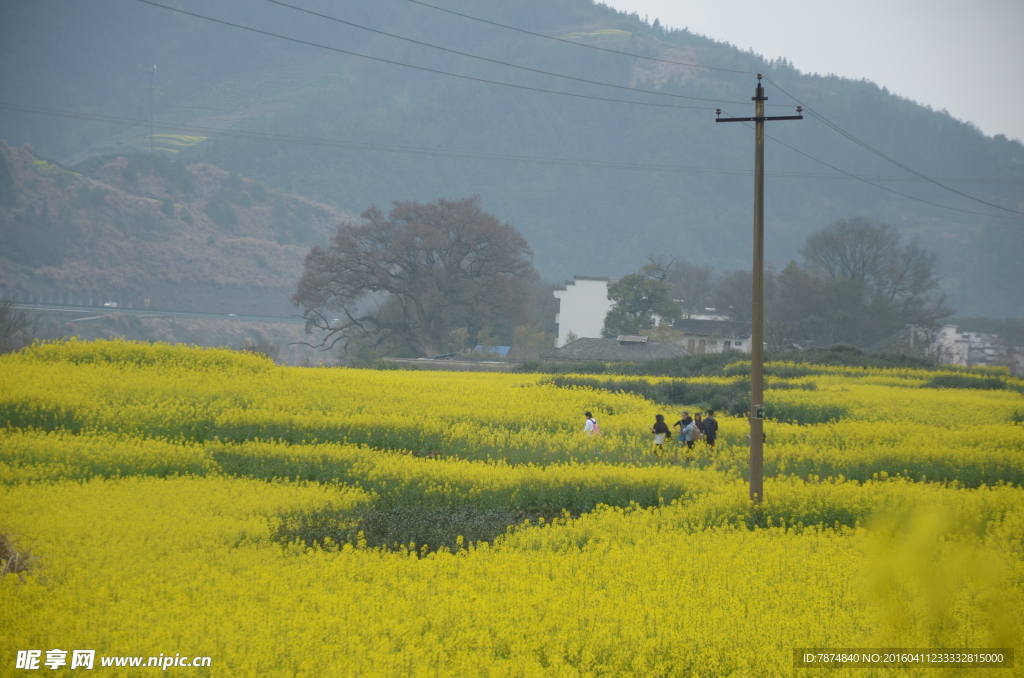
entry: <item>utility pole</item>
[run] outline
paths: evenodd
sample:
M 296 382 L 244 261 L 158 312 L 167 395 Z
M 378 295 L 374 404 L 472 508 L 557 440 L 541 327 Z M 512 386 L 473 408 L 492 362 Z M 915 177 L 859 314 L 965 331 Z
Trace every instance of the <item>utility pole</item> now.
M 801 106 L 796 108 L 798 115 L 764 117 L 764 103 L 767 99 L 761 84 L 762 74 L 757 74 L 758 82 L 753 100 L 755 104 L 755 117 L 720 119 L 721 109 L 716 109 L 716 122 L 755 122 L 755 153 L 753 237 L 751 366 L 750 451 L 750 500 L 759 505 L 763 500 L 763 450 L 764 434 L 763 430 L 764 410 L 763 406 L 764 316 L 764 121 L 803 119 Z

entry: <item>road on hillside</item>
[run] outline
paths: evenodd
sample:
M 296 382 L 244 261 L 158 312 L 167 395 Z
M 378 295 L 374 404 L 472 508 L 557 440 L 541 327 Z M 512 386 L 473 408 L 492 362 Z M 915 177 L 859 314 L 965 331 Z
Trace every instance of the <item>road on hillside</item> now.
M 155 318 L 166 317 L 214 320 L 226 320 L 304 325 L 304 319 L 296 316 L 287 317 L 176 311 L 165 311 L 150 309 L 57 305 L 53 304 L 37 304 L 15 303 L 12 308 L 34 311 L 43 314 L 67 317 L 72 321 L 90 320 L 114 313 L 132 314 L 141 318 Z

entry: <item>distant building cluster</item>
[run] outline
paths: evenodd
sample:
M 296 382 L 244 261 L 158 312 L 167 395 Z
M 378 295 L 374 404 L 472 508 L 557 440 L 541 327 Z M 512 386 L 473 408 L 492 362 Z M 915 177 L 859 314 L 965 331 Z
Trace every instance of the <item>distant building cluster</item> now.
M 931 341 L 931 351 L 941 362 L 966 366 L 998 366 L 1007 367 L 1017 374 L 1024 374 L 1024 347 L 1014 347 L 997 334 L 983 332 L 963 331 L 956 325 L 948 324 L 943 326 Z
M 751 323 L 730 321 L 711 309 L 674 322 L 671 327 L 676 338 L 672 341 L 655 341 L 646 336 L 623 335 L 616 338 L 602 338 L 605 317 L 614 305 L 608 296 L 609 287 L 616 281 L 606 277 L 575 276 L 554 291 L 554 295 L 559 301 L 559 310 L 555 317 L 558 328 L 557 348 L 541 355 L 541 359 L 563 361 L 596 360 L 608 362 L 639 361 L 693 354 L 716 353 L 733 350 L 749 353 L 751 349 Z
M 655 341 L 646 336 L 620 336 L 616 338 L 602 338 L 605 317 L 614 304 L 608 297 L 608 289 L 616 281 L 606 277 L 576 276 L 553 292 L 560 304 L 556 319 L 558 330 L 556 349 L 540 355 L 543 360 L 572 361 L 594 360 L 609 362 L 650 360 L 658 358 L 721 352 L 730 350 L 751 353 L 751 326 L 749 322 L 732 322 L 712 309 L 672 322 L 672 341 Z M 961 331 L 957 325 L 949 324 L 934 333 L 910 327 L 904 341 L 944 363 L 968 366 L 1001 366 L 1010 368 L 1015 374 L 1024 374 L 1024 347 L 1013 347 L 996 334 L 981 332 Z

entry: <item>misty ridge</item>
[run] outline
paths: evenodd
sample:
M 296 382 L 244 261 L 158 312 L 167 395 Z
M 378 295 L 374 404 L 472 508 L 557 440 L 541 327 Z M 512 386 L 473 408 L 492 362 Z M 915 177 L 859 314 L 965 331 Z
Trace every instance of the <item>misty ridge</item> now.
M 0 269 L 6 288 L 48 289 L 58 293 L 116 291 L 130 298 L 152 296 L 159 285 L 215 286 L 288 297 L 310 244 L 324 240 L 345 218 L 329 207 L 267 189 L 264 185 L 204 164 L 186 166 L 162 155 L 102 156 L 69 168 L 36 157 L 28 147 L 12 148 L 0 141 L 0 182 L 6 187 L 0 205 L 0 237 L 4 246 Z
M 513 225 L 528 240 L 540 278 L 556 282 L 577 275 L 625 277 L 655 253 L 712 269 L 725 280 L 749 269 L 752 132 L 741 125 L 714 125 L 716 106 L 732 117 L 750 115 L 755 73 L 765 73 L 771 115 L 791 114 L 799 99 L 838 126 L 907 165 L 981 200 L 1018 211 L 1024 209 L 1024 145 L 896 96 L 870 82 L 813 75 L 683 30 L 672 30 L 585 0 L 518 0 L 484 8 L 464 0 L 444 3 L 451 10 L 602 49 L 582 49 L 398 0 L 351 6 L 309 1 L 302 8 L 429 44 L 490 59 L 484 61 L 385 36 L 273 4 L 228 0 L 212 8 L 183 2 L 182 9 L 316 44 L 478 79 L 468 80 L 345 55 L 131 2 L 53 2 L 4 6 L 0 17 L 0 96 L 0 152 L 12 178 L 1 211 L 0 283 L 6 286 L 144 291 L 171 284 L 177 304 L 210 304 L 218 294 L 286 314 L 309 247 L 326 243 L 340 224 L 374 204 L 387 211 L 394 201 L 478 198 L 484 210 Z M 769 139 L 767 147 L 766 255 L 780 273 L 796 260 L 810 235 L 837 222 L 857 218 L 888 225 L 908 243 L 914 238 L 936 256 L 937 291 L 960 316 L 1024 317 L 1024 228 L 1010 214 L 964 199 L 894 167 L 811 118 L 768 128 L 768 135 L 819 160 L 925 203 L 841 175 Z M 534 299 L 523 323 L 539 332 L 549 331 L 552 307 Z M 561 92 L 571 96 L 505 87 L 480 80 Z M 643 61 L 604 50 L 644 55 L 663 61 Z

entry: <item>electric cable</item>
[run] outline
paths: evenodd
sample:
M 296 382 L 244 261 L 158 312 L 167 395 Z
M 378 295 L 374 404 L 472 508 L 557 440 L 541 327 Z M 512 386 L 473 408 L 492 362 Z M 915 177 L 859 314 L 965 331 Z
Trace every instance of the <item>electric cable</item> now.
M 625 56 L 652 61 L 709 70 L 750 75 L 756 75 L 756 72 L 743 70 L 714 67 L 653 57 L 600 47 L 570 40 L 551 36 L 492 21 L 447 9 L 426 3 L 419 0 L 405 0 L 411 3 L 486 24 L 495 26 L 533 36 L 572 45 Z
M 967 199 L 1014 214 L 1024 216 L 1024 212 L 1004 207 L 975 197 L 955 189 L 925 175 L 918 172 L 857 138 L 809 107 L 769 78 L 765 77 L 765 79 L 783 93 L 798 103 L 813 117 L 828 127 L 875 155 L 903 170 L 921 179 Z
M 274 142 L 414 155 L 571 167 L 578 167 L 659 173 L 694 174 L 725 176 L 752 176 L 753 169 L 705 168 L 650 164 L 623 163 L 537 156 L 521 156 L 473 151 L 465 151 L 354 142 L 344 140 L 260 132 L 244 131 L 185 123 L 154 121 L 154 127 L 163 130 Z M 86 113 L 0 102 L 0 109 L 15 112 L 45 115 L 129 126 L 149 126 L 149 119 Z M 920 181 L 913 177 L 881 176 L 862 177 L 849 174 L 827 174 L 804 172 L 766 172 L 766 176 L 800 179 L 895 181 L 899 182 Z M 1024 182 L 978 180 L 967 178 L 947 178 L 946 181 L 974 183 L 1020 184 Z
M 810 155 L 765 133 L 765 137 L 800 155 L 850 177 L 870 185 L 906 198 L 944 209 L 950 210 L 962 213 L 991 218 L 1018 219 L 1018 217 L 988 214 L 951 207 L 912 196 L 878 184 L 848 172 Z M 753 129 L 748 123 L 742 122 L 744 126 Z M 730 117 L 736 117 L 723 111 L 722 112 Z
M 765 76 L 766 80 L 801 106 L 816 119 L 860 146 L 883 159 L 927 182 L 968 199 L 1000 210 L 1023 216 L 1024 212 L 1008 208 L 986 201 L 950 187 L 903 164 L 855 137 L 827 119 L 795 97 L 769 78 Z M 703 69 L 754 75 L 755 72 L 732 69 L 718 68 L 689 63 L 663 59 L 610 49 L 546 35 L 443 8 L 418 0 L 405 0 L 408 2 L 471 20 L 537 37 L 630 57 Z
M 668 173 L 749 176 L 753 171 L 741 169 L 695 168 L 666 165 L 649 165 L 541 157 L 537 156 L 519 156 L 469 151 L 461 151 L 377 144 L 292 135 L 242 131 L 184 123 L 154 121 L 154 127 L 164 130 L 176 131 L 304 145 L 325 146 L 406 154 L 481 160 L 492 160 L 531 164 Z M 18 112 L 37 114 L 132 126 L 148 126 L 149 120 L 98 114 L 91 114 L 0 102 L 0 109 Z M 793 175 L 804 179 L 806 175 Z
M 499 60 L 480 56 L 409 38 L 365 26 L 276 0 L 266 0 L 270 3 L 348 26 L 381 35 L 461 56 L 508 67 L 548 76 L 561 78 L 583 83 L 647 94 L 683 99 L 741 105 L 746 102 L 741 102 L 682 95 L 636 88 L 597 81 L 514 64 Z
M 181 9 L 160 4 L 151 0 L 134 0 L 137 2 L 192 17 L 303 45 L 327 50 L 338 53 L 417 70 L 483 83 L 524 90 L 576 98 L 661 108 L 699 110 L 714 110 L 705 106 L 692 106 L 627 100 L 565 92 L 498 81 L 453 73 L 446 71 L 376 57 L 262 30 L 207 16 Z

